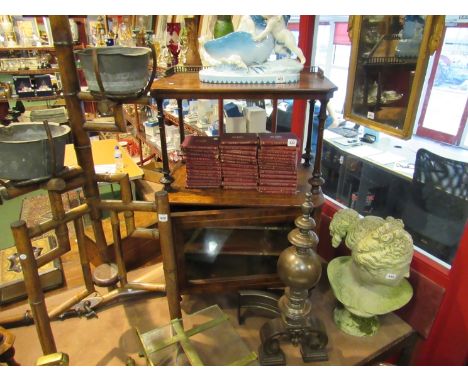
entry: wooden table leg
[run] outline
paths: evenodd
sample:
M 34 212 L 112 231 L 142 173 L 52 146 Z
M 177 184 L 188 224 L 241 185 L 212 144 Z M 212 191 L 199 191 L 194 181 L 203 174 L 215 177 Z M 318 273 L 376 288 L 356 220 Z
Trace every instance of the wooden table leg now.
M 319 119 L 317 141 L 314 164 L 313 175 L 309 182 L 311 184 L 312 200 L 314 206 L 319 207 L 314 209 L 314 218 L 317 224 L 318 228 L 320 224 L 321 211 L 321 207 L 325 200 L 323 195 L 322 186 L 325 182 L 322 176 L 321 167 L 321 163 L 323 144 L 323 139 L 327 109 L 328 100 L 322 100 L 319 115 Z M 313 110 L 311 111 L 312 115 L 313 115 Z M 311 105 L 312 109 L 313 109 L 313 105 Z
M 312 157 L 311 152 L 312 140 L 313 126 L 314 112 L 315 104 L 315 100 L 309 100 L 309 115 L 307 133 L 305 152 L 303 153 L 302 157 L 305 161 L 304 162 L 304 166 L 308 167 L 310 166 Z
M 171 191 L 171 184 L 174 180 L 172 176 L 170 175 L 169 160 L 167 152 L 167 147 L 165 125 L 163 107 L 163 99 L 158 99 L 156 100 L 158 111 L 158 119 L 160 135 L 161 145 L 161 153 L 163 162 L 163 166 L 162 173 L 163 171 L 163 176 L 160 181 L 164 186 L 165 191 Z
M 273 109 L 271 115 L 271 131 L 272 133 L 276 133 L 277 131 L 277 108 L 278 104 L 277 99 L 272 99 L 272 103 Z
M 177 99 L 178 109 L 179 128 L 180 138 L 180 144 L 182 144 L 184 140 L 185 136 L 184 126 L 183 111 L 182 103 L 182 99 Z
M 219 136 L 225 135 L 224 134 L 224 100 L 220 98 L 219 100 L 218 98 L 218 120 L 219 132 Z

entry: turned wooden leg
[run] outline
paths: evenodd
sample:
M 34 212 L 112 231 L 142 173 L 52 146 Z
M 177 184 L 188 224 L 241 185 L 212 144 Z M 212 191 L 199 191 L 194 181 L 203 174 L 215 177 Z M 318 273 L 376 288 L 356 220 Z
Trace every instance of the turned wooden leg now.
M 312 158 L 311 151 L 312 142 L 313 126 L 315 100 L 309 100 L 309 115 L 307 133 L 305 152 L 303 153 L 302 157 L 304 160 L 304 166 L 309 167 L 311 163 Z
M 163 99 L 157 99 L 158 117 L 161 145 L 161 152 L 163 164 L 163 176 L 160 181 L 164 186 L 165 191 L 171 191 L 171 184 L 174 180 L 170 174 L 169 161 L 167 150 L 167 146 L 165 125 L 163 107 Z

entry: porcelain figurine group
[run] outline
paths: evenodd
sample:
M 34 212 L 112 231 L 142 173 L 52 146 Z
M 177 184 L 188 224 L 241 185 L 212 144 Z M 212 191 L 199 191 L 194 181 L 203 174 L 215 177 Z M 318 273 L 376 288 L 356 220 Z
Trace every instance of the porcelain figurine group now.
M 298 81 L 300 72 L 306 60 L 300 48 L 297 47 L 294 35 L 287 27 L 289 16 L 243 16 L 237 30 L 222 37 L 208 41 L 200 40 L 200 55 L 204 66 L 211 67 L 200 72 L 200 80 L 205 82 L 224 83 L 289 83 Z M 276 60 L 270 59 L 274 53 L 278 56 Z M 298 60 L 291 58 L 294 53 Z

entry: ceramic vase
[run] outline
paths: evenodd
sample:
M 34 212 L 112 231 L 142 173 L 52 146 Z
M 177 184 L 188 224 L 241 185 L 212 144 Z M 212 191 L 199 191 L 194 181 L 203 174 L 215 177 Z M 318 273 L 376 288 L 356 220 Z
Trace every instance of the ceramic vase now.
M 167 35 L 166 45 L 170 52 L 172 56 L 172 65 L 178 65 L 178 58 L 180 51 L 179 37 L 181 30 L 181 24 L 177 22 L 169 22 L 166 27 Z
M 76 22 L 73 18 L 69 18 L 70 30 L 71 30 L 72 38 L 74 44 L 78 43 L 79 39 L 79 35 L 78 26 Z
M 219 38 L 224 36 L 230 33 L 234 32 L 234 27 L 232 21 L 232 16 L 230 15 L 219 15 L 221 16 L 217 16 L 217 20 L 215 24 L 214 31 L 214 38 Z
M 187 33 L 187 48 L 185 64 L 194 66 L 201 65 L 201 62 L 198 50 L 199 46 L 198 47 L 197 28 L 197 24 L 195 18 L 185 18 L 185 26 Z

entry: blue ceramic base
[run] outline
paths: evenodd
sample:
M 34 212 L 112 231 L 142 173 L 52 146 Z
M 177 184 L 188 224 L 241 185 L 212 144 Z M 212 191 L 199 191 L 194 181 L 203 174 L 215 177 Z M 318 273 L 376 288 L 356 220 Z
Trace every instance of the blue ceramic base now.
M 207 69 L 200 71 L 199 76 L 201 82 L 225 84 L 268 84 L 291 83 L 295 83 L 299 81 L 299 73 L 275 75 L 273 74 L 258 74 L 254 73 L 250 74 L 222 73 Z
M 281 59 L 283 60 L 270 61 L 263 64 L 244 68 L 237 67 L 233 65 L 221 65 L 204 69 L 199 72 L 199 77 L 201 82 L 228 84 L 270 84 L 295 83 L 299 81 L 301 71 L 303 67 L 298 61 L 290 59 Z

